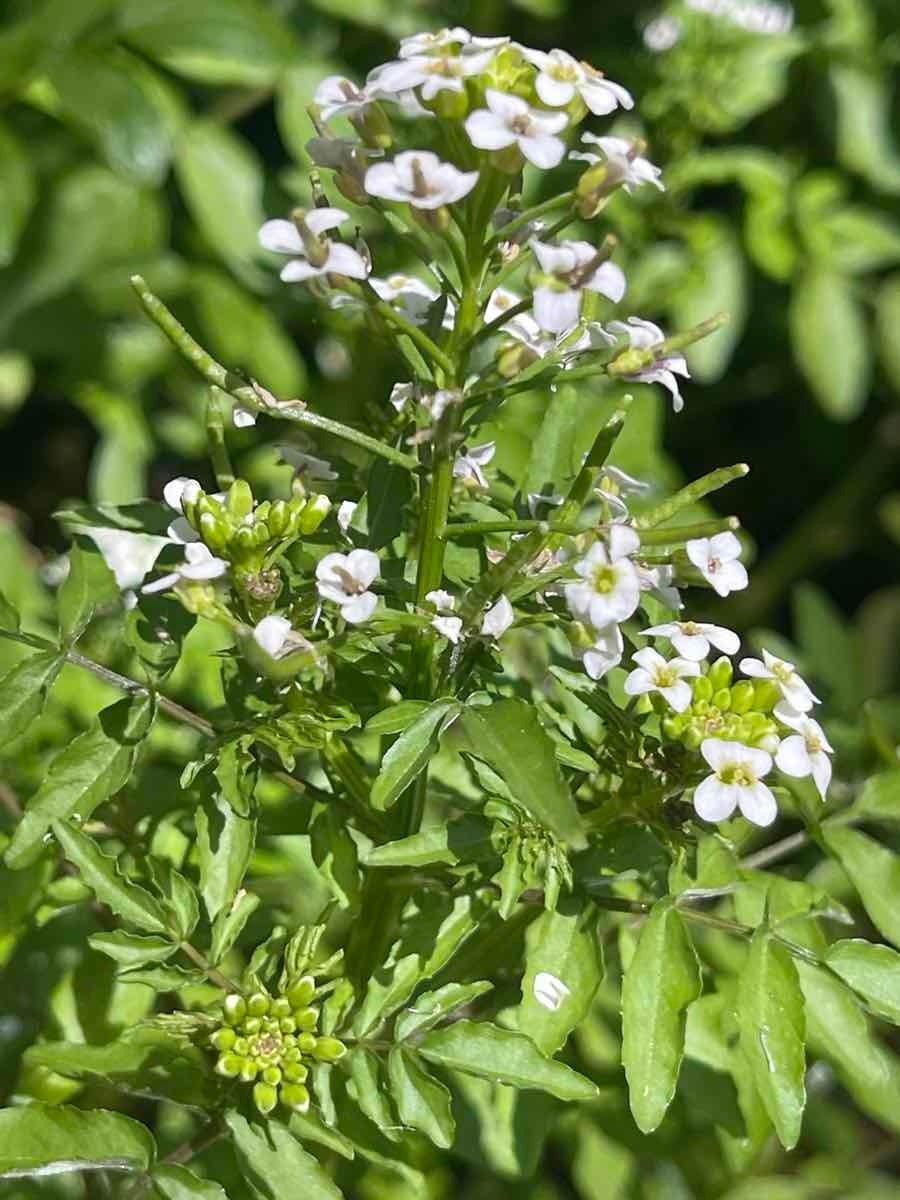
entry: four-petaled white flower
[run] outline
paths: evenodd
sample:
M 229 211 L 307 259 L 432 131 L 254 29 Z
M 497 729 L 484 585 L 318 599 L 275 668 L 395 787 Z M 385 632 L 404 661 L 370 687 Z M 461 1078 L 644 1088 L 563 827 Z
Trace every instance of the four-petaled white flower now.
M 543 112 L 532 108 L 520 97 L 488 88 L 486 92 L 487 108 L 475 110 L 466 118 L 465 129 L 475 148 L 494 151 L 517 145 L 523 156 L 535 166 L 545 169 L 558 166 L 565 152 L 565 144 L 558 135 L 568 124 L 567 114 Z
M 701 753 L 713 772 L 696 787 L 693 798 L 695 810 L 702 819 L 712 822 L 727 820 L 737 808 L 747 820 L 759 826 L 769 826 L 777 816 L 777 804 L 772 791 L 761 780 L 772 769 L 772 756 L 766 751 L 749 747 L 739 742 L 708 738 L 701 743 Z
M 275 613 L 260 620 L 254 628 L 252 636 L 257 645 L 271 657 L 277 660 L 285 658 L 296 651 L 311 648 L 307 639 L 293 629 L 289 620 Z
M 829 755 L 834 752 L 821 726 L 813 719 L 782 701 L 775 706 L 774 714 L 782 723 L 796 732 L 782 739 L 775 756 L 775 764 L 784 773 L 796 778 L 811 776 L 824 801 L 832 774 L 832 766 Z
M 420 88 L 422 100 L 431 101 L 441 91 L 463 92 L 466 78 L 483 73 L 496 53 L 492 48 L 474 48 L 467 52 L 455 54 L 449 47 L 432 54 L 416 54 L 375 68 L 367 77 L 367 88 L 391 95 Z
M 378 557 L 374 552 L 364 549 L 354 549 L 349 554 L 329 553 L 320 560 L 316 568 L 317 588 L 320 596 L 340 605 L 342 617 L 350 624 L 360 624 L 371 617 L 377 605 L 377 595 L 368 589 L 379 575 L 380 565 Z
M 690 539 L 685 547 L 688 558 L 719 596 L 724 597 L 737 590 L 742 590 L 748 586 L 748 575 L 745 567 L 739 560 L 742 544 L 733 532 L 723 532 L 708 538 Z
M 592 151 L 571 151 L 570 159 L 586 162 L 593 165 L 604 161 L 607 166 L 606 183 L 609 187 L 622 186 L 626 192 L 631 193 L 645 183 L 651 183 L 660 190 L 666 190 L 661 178 L 661 169 L 639 154 L 637 145 L 622 138 L 611 136 L 598 136 L 589 132 L 581 134 L 581 141 L 586 144 L 598 146 L 602 153 L 602 158 Z
M 695 661 L 678 657 L 667 660 L 652 648 L 646 647 L 634 653 L 633 660 L 639 664 L 626 678 L 624 686 L 626 694 L 634 696 L 655 692 L 660 693 L 675 712 L 683 712 L 690 706 L 692 699 L 692 689 L 686 678 L 700 675 L 699 664 Z
M 635 382 L 661 383 L 672 395 L 673 409 L 676 413 L 682 411 L 684 404 L 676 377 L 690 378 L 686 357 L 680 354 L 660 354 L 650 364 L 632 373 L 623 375 L 624 379 Z M 662 345 L 665 339 L 663 331 L 654 323 L 632 315 L 626 322 L 610 321 L 608 331 L 628 336 L 630 347 L 637 350 L 649 350 Z
M 496 450 L 496 442 L 490 441 L 477 446 L 463 449 L 462 453 L 455 458 L 453 466 L 453 476 L 484 490 L 489 486 L 482 468 L 493 460 Z
M 454 645 L 458 643 L 462 630 L 462 619 L 452 614 L 455 608 L 455 599 L 452 594 L 442 589 L 437 589 L 426 594 L 425 599 L 437 609 L 438 613 L 431 622 L 433 628 Z
M 597 631 L 594 644 L 583 651 L 581 657 L 584 668 L 588 676 L 595 680 L 599 680 L 620 663 L 624 652 L 624 643 L 621 630 L 617 624 L 611 624 Z
M 451 46 L 458 45 L 463 53 L 467 52 L 466 48 L 475 49 L 495 49 L 510 42 L 509 36 L 486 37 L 474 36 L 465 28 L 458 26 L 434 32 L 425 32 L 408 36 L 401 40 L 399 50 L 399 58 L 407 58 L 430 54 L 441 54 Z
M 373 101 L 373 97 L 367 89 L 360 87 L 348 78 L 338 75 L 331 75 L 321 81 L 314 95 L 314 104 L 319 107 L 322 120 L 326 122 L 335 117 L 344 116 L 350 117 L 362 115 Z
M 204 542 L 194 541 L 184 545 L 184 562 L 172 572 L 143 586 L 142 591 L 148 594 L 168 590 L 181 582 L 197 582 L 208 581 L 221 577 L 227 572 L 229 564 L 224 560 L 213 555 Z
M 416 208 L 430 210 L 454 203 L 468 194 L 477 183 L 479 171 L 461 171 L 451 163 L 441 161 L 437 155 L 428 151 L 406 151 L 397 155 L 392 162 L 376 163 L 365 173 L 364 188 L 369 195 L 397 202 L 406 202 Z
M 328 231 L 336 228 L 348 218 L 348 213 L 336 208 L 324 207 L 310 210 L 304 217 L 304 222 L 311 235 L 320 243 L 322 262 L 310 262 L 309 249 L 293 221 L 281 219 L 268 220 L 260 229 L 259 240 L 262 247 L 272 252 L 290 255 L 292 259 L 281 269 L 280 278 L 286 282 L 301 282 L 316 277 L 332 274 L 358 279 L 365 279 L 369 273 L 369 265 L 360 253 L 349 245 L 321 237 Z
M 611 624 L 626 621 L 635 611 L 640 601 L 640 585 L 636 569 L 629 556 L 639 548 L 639 538 L 635 531 L 625 526 L 614 526 L 610 531 L 609 547 L 601 542 L 595 543 L 583 558 L 574 564 L 575 571 L 581 578 L 581 582 L 568 584 L 564 590 L 568 606 L 575 616 L 590 623 L 597 630 L 602 630 Z
M 537 972 L 534 978 L 533 985 L 533 994 L 536 1001 L 542 1006 L 552 1012 L 558 1011 L 571 993 L 571 989 L 559 978 L 548 972 Z
M 396 273 L 384 278 L 371 277 L 369 281 L 373 289 L 381 299 L 393 304 L 412 324 L 423 325 L 428 321 L 431 307 L 439 298 L 441 293 L 417 277 Z M 455 316 L 455 302 L 448 295 L 441 326 L 447 329 L 452 328 Z
M 633 98 L 625 88 L 610 80 L 586 62 L 580 62 L 563 50 L 557 48 L 547 52 L 521 47 L 524 57 L 540 69 L 535 81 L 535 88 L 541 101 L 551 107 L 567 106 L 578 93 L 588 109 L 596 115 L 607 115 L 619 107 L 629 110 L 634 106 Z
M 278 446 L 279 454 L 285 463 L 293 467 L 298 478 L 307 481 L 333 481 L 339 477 L 338 472 L 333 470 L 330 462 L 302 451 L 295 447 L 287 445 Z
M 698 662 L 706 659 L 712 646 L 728 655 L 735 655 L 740 647 L 740 639 L 737 634 L 723 627 L 703 622 L 685 621 L 675 621 L 641 630 L 642 636 L 668 638 L 680 656 Z
M 749 677 L 772 680 L 777 684 L 784 699 L 791 708 L 800 713 L 807 713 L 819 700 L 796 671 L 794 665 L 772 654 L 767 649 L 762 650 L 763 659 L 745 658 L 739 664 L 742 671 Z
M 596 247 L 585 241 L 566 240 L 557 245 L 551 245 L 532 238 L 530 244 L 543 273 L 551 278 L 534 289 L 534 312 L 536 320 L 543 329 L 557 334 L 571 328 L 579 321 L 583 289 L 597 292 L 615 302 L 621 301 L 626 289 L 626 280 L 623 270 L 611 261 L 598 261 L 599 255 Z
M 514 611 L 511 603 L 505 595 L 501 595 L 495 603 L 484 615 L 481 628 L 481 634 L 498 640 L 513 624 L 515 617 Z

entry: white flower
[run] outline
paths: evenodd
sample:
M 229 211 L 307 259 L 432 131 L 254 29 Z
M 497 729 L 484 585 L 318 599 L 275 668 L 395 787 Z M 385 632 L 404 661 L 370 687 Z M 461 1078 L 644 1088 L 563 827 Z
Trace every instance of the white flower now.
M 281 279 L 286 282 L 298 282 L 329 274 L 341 275 L 357 279 L 365 279 L 369 273 L 369 265 L 360 253 L 351 246 L 322 237 L 325 232 L 335 228 L 348 218 L 348 213 L 336 208 L 324 207 L 310 210 L 304 217 L 304 222 L 311 235 L 320 242 L 322 253 L 322 263 L 309 261 L 307 245 L 293 221 L 279 219 L 269 220 L 260 228 L 259 242 L 266 250 L 293 256 L 281 271 Z
M 691 687 L 685 678 L 699 675 L 700 671 L 698 662 L 678 657 L 667 660 L 652 648 L 646 647 L 634 654 L 633 659 L 640 665 L 626 677 L 624 686 L 626 694 L 634 696 L 654 692 L 660 693 L 675 712 L 683 712 L 690 706 L 693 695 Z
M 547 113 L 531 108 L 522 98 L 489 88 L 486 92 L 487 108 L 475 110 L 465 119 L 465 128 L 473 145 L 482 150 L 501 150 L 516 144 L 527 161 L 540 168 L 552 168 L 559 164 L 565 152 L 565 143 L 557 136 L 566 126 L 569 118 L 563 113 Z
M 194 582 L 211 580 L 222 576 L 228 571 L 228 563 L 224 560 L 214 556 L 204 543 L 196 541 L 187 543 L 184 547 L 184 563 L 174 571 L 144 586 L 141 590 L 147 594 L 168 590 L 183 581 Z
M 398 273 L 385 278 L 371 277 L 369 282 L 380 298 L 392 304 L 413 324 L 422 325 L 427 322 L 431 307 L 439 298 L 441 293 L 416 277 Z M 448 297 L 442 324 L 444 328 L 452 328 L 455 314 L 455 306 L 452 297 Z
M 453 466 L 453 476 L 482 489 L 488 488 L 488 483 L 482 468 L 492 460 L 496 451 L 496 442 L 491 441 L 480 445 L 466 449 L 455 458 Z
M 432 101 L 440 91 L 447 90 L 460 93 L 464 90 L 466 78 L 480 74 L 488 67 L 495 54 L 494 48 L 486 48 L 458 54 L 446 49 L 433 54 L 416 54 L 375 68 L 367 77 L 367 89 L 392 95 L 420 88 L 422 100 Z
M 740 639 L 737 634 L 723 627 L 708 623 L 689 621 L 678 621 L 655 626 L 641 631 L 642 636 L 668 638 L 680 656 L 698 662 L 706 659 L 712 646 L 728 655 L 736 654 L 740 647 Z
M 683 607 L 679 591 L 673 584 L 674 570 L 671 565 L 666 564 L 650 567 L 638 564 L 637 570 L 641 591 L 649 592 L 653 595 L 666 607 L 676 612 Z
M 478 171 L 461 172 L 454 164 L 441 161 L 436 154 L 428 151 L 406 151 L 397 155 L 392 162 L 376 163 L 365 173 L 364 188 L 368 194 L 391 201 L 408 203 L 416 208 L 430 210 L 454 203 L 464 197 L 474 188 L 479 176 Z
M 821 726 L 813 719 L 782 701 L 775 706 L 774 714 L 784 725 L 796 731 L 781 742 L 775 756 L 776 766 L 786 774 L 796 778 L 811 776 L 824 801 L 831 778 L 832 766 L 829 757 L 833 750 Z
M 435 589 L 426 594 L 425 600 L 441 611 L 453 611 L 455 608 L 455 597 L 450 593 L 444 589 Z
M 754 678 L 768 679 L 777 683 L 784 699 L 790 707 L 800 713 L 807 713 L 819 700 L 796 671 L 793 664 L 778 657 L 763 649 L 763 660 L 752 658 L 744 658 L 739 665 L 741 670 L 747 675 Z
M 76 532 L 90 537 L 96 545 L 106 564 L 113 573 L 118 587 L 124 591 L 138 587 L 155 564 L 160 552 L 172 542 L 170 538 L 108 527 L 78 526 Z
M 498 287 L 492 292 L 484 313 L 484 324 L 489 324 L 521 302 L 522 298 L 518 293 L 503 287 Z
M 764 750 L 748 747 L 738 742 L 710 738 L 701 742 L 701 753 L 714 773 L 702 781 L 695 790 L 693 800 L 695 809 L 700 817 L 713 823 L 728 819 L 737 807 L 746 819 L 759 826 L 768 826 L 776 819 L 777 807 L 773 792 L 760 780 L 772 769 L 772 756 Z
M 742 545 L 733 532 L 722 532 L 711 537 L 688 540 L 685 547 L 688 558 L 719 596 L 725 597 L 733 591 L 745 589 L 748 585 L 747 570 L 739 560 Z
M 283 461 L 294 468 L 298 478 L 308 481 L 332 481 L 338 478 L 338 473 L 334 471 L 328 461 L 306 453 L 293 446 L 283 445 L 278 447 L 278 451 Z
M 431 622 L 433 628 L 454 645 L 458 643 L 462 630 L 462 621 L 459 617 L 452 615 L 456 601 L 452 594 L 443 589 L 437 589 L 426 594 L 425 599 L 437 609 L 438 613 Z
M 358 505 L 357 503 L 349 500 L 345 500 L 340 503 L 337 512 L 337 520 L 338 526 L 342 533 L 346 534 L 351 524 Z
M 608 547 L 601 542 L 596 542 L 582 559 L 573 565 L 583 582 L 568 584 L 565 589 L 566 601 L 573 614 L 580 619 L 586 620 L 598 630 L 627 619 L 636 611 L 640 597 L 640 587 L 637 572 L 629 556 L 637 550 L 639 543 L 638 535 L 632 530 L 622 526 L 623 535 L 617 535 Z
M 423 396 L 421 400 L 422 405 L 430 415 L 433 422 L 437 423 L 442 417 L 447 408 L 460 403 L 463 395 L 459 389 L 452 388 L 440 389 L 429 395 Z
M 350 117 L 362 115 L 373 101 L 373 97 L 365 88 L 361 88 L 346 77 L 338 75 L 331 75 L 322 80 L 315 93 L 313 100 L 320 110 L 321 119 L 326 122 L 335 117 L 344 116 Z
M 509 600 L 505 595 L 501 595 L 495 603 L 484 615 L 480 634 L 498 639 L 511 627 L 515 618 L 514 610 Z
M 540 69 L 535 82 L 536 91 L 541 101 L 551 107 L 567 106 L 578 93 L 589 110 L 596 115 L 606 115 L 612 112 L 619 106 L 631 110 L 634 105 L 633 98 L 625 88 L 605 78 L 601 72 L 584 62 L 580 62 L 563 50 L 557 48 L 547 52 L 522 48 L 523 56 Z
M 671 394 L 675 413 L 682 411 L 684 404 L 675 375 L 690 379 L 686 358 L 680 354 L 666 354 L 658 357 L 649 365 L 622 377 L 627 380 L 648 383 L 661 383 Z M 611 332 L 627 335 L 632 349 L 646 350 L 661 346 L 666 338 L 663 331 L 652 322 L 632 316 L 625 322 L 611 321 L 608 327 Z
M 541 359 L 556 350 L 559 344 L 560 338 L 544 330 L 530 313 L 521 313 L 511 319 L 502 326 L 503 331 L 516 341 L 527 347 L 536 358 Z
M 583 289 L 595 291 L 616 302 L 622 299 L 626 289 L 625 275 L 619 266 L 609 261 L 597 261 L 600 256 L 596 247 L 585 241 L 566 240 L 555 246 L 532 239 L 530 245 L 544 274 L 552 278 L 547 282 L 543 282 L 534 290 L 534 313 L 538 323 L 544 329 L 557 334 L 572 328 L 580 319 Z
M 163 488 L 163 499 L 169 507 L 180 513 L 184 512 L 184 503 L 195 501 L 203 490 L 199 482 L 194 478 L 179 476 L 166 483 Z
M 450 46 L 457 45 L 463 54 L 484 48 L 496 49 L 509 43 L 511 39 L 507 36 L 488 37 L 474 36 L 465 28 L 459 26 L 443 29 L 437 32 L 426 32 L 408 36 L 400 41 L 399 58 L 406 58 L 429 54 L 441 53 L 447 50 Z
M 538 972 L 535 976 L 533 983 L 533 994 L 536 1001 L 551 1012 L 557 1012 L 571 993 L 571 989 L 559 978 L 547 972 Z
M 636 144 L 619 137 L 607 136 L 598 136 L 588 132 L 581 135 L 581 142 L 598 146 L 602 153 L 602 158 L 591 151 L 571 151 L 570 158 L 593 165 L 604 161 L 607 166 L 606 183 L 611 187 L 621 185 L 628 194 L 645 183 L 651 183 L 660 190 L 666 190 L 661 180 L 662 170 L 638 154 Z
M 410 382 L 402 382 L 393 385 L 389 398 L 389 402 L 395 409 L 399 413 L 403 411 L 411 402 L 415 398 L 416 392 L 416 387 L 414 383 Z
M 380 564 L 376 553 L 365 549 L 354 549 L 349 554 L 329 553 L 320 560 L 316 568 L 317 588 L 320 596 L 340 605 L 343 618 L 350 624 L 357 624 L 365 621 L 371 617 L 377 605 L 377 595 L 367 589 L 379 575 Z
M 619 665 L 623 656 L 624 644 L 621 630 L 617 624 L 611 624 L 604 628 L 598 630 L 594 644 L 583 652 L 581 656 L 584 668 L 588 676 L 596 681 L 603 678 L 610 670 Z
M 257 645 L 275 660 L 287 657 L 298 649 L 309 649 L 309 644 L 303 636 L 292 629 L 291 623 L 284 617 L 272 614 L 259 621 L 253 630 L 252 636 Z

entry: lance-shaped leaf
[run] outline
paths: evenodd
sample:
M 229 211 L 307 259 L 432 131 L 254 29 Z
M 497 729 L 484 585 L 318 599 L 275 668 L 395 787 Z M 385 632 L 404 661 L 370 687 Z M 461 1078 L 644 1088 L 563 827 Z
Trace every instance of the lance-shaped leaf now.
M 219 963 L 233 946 L 250 917 L 260 904 L 260 898 L 252 893 L 240 891 L 227 909 L 220 912 L 212 927 L 210 947 L 210 958 L 214 965 Z
M 255 842 L 256 820 L 235 811 L 224 795 L 220 794 L 195 810 L 198 856 L 200 872 L 200 889 L 208 915 L 213 920 L 234 901 L 243 880 Z
M 519 1007 L 519 1029 L 530 1037 L 544 1054 L 553 1054 L 562 1047 L 571 1032 L 587 1014 L 602 977 L 601 951 L 594 932 L 595 916 L 576 902 L 568 900 L 559 904 L 557 911 L 545 911 L 529 927 L 526 934 L 526 971 L 522 983 L 522 1000 Z
M 366 722 L 365 732 L 383 735 L 390 735 L 400 733 L 410 725 L 429 708 L 428 701 L 418 700 L 405 700 L 391 706 L 377 713 Z
M 401 1047 L 394 1047 L 389 1054 L 388 1069 L 393 1097 L 402 1123 L 425 1134 L 438 1148 L 447 1149 L 452 1145 L 455 1133 L 455 1125 L 451 1108 L 451 1096 L 448 1089 L 423 1068 L 417 1055 Z
M 873 1011 L 900 1026 L 900 953 L 884 945 L 874 944 L 862 939 L 848 939 L 839 941 L 830 946 L 825 957 L 828 966 L 862 997 Z
M 701 981 L 697 958 L 681 917 L 668 898 L 655 905 L 641 931 L 636 949 L 626 972 L 622 989 L 623 1042 L 622 1060 L 628 1082 L 630 1107 L 638 1127 L 645 1133 L 652 1132 L 662 1121 L 674 1095 L 684 1049 L 686 1008 L 700 993 Z
M 362 1112 L 391 1140 L 397 1140 L 400 1132 L 397 1126 L 397 1121 L 386 1094 L 385 1080 L 380 1059 L 370 1050 L 362 1046 L 357 1046 L 352 1050 L 345 1063 L 345 1069 L 349 1069 L 351 1094 Z
M 375 847 L 366 855 L 365 864 L 369 867 L 392 867 L 407 866 L 414 867 L 440 863 L 455 865 L 462 862 L 484 861 L 497 856 L 491 838 L 491 824 L 478 814 L 465 814 L 446 824 L 434 826 L 407 837 Z
M 869 916 L 883 936 L 900 948 L 900 856 L 862 832 L 845 826 L 830 826 L 826 824 L 821 831 L 826 845 L 850 878 Z
M 746 963 L 740 977 L 738 992 L 738 1016 L 741 1048 L 750 1065 L 754 1081 L 779 1138 L 786 1149 L 792 1149 L 799 1139 L 805 1102 L 805 1023 L 804 1002 L 793 957 L 763 928 L 759 928 L 752 938 Z
M 76 543 L 69 552 L 69 572 L 59 589 L 57 599 L 60 635 L 63 641 L 71 644 L 78 638 L 90 622 L 97 605 L 118 596 L 119 590 L 113 574 L 99 553 L 86 550 Z
M 471 1002 L 492 989 L 493 983 L 484 980 L 465 984 L 452 982 L 432 991 L 423 993 L 416 997 L 414 1001 L 397 1019 L 394 1029 L 396 1040 L 402 1041 L 418 1030 L 427 1030 L 440 1022 L 444 1016 Z
M 274 1200 L 282 1200 L 289 1196 L 301 1196 L 306 1200 L 342 1200 L 341 1193 L 325 1173 L 315 1158 L 306 1152 L 287 1128 L 275 1121 L 260 1122 L 251 1124 L 235 1110 L 229 1110 L 224 1117 L 233 1135 L 235 1150 L 242 1173 L 255 1194 Z
M 437 749 L 440 734 L 462 709 L 459 702 L 451 698 L 443 698 L 435 701 L 403 731 L 383 757 L 379 774 L 371 789 L 371 802 L 373 807 L 382 811 L 392 806 L 410 784 L 417 778 Z
M 4 744 L 8 743 L 21 734 L 40 713 L 49 691 L 55 681 L 64 662 L 64 657 L 55 651 L 42 651 L 32 655 L 16 665 L 0 679 L 0 728 L 3 732 Z
M 103 854 L 89 837 L 72 826 L 54 821 L 53 831 L 68 860 L 79 869 L 83 881 L 95 894 L 97 898 L 126 922 L 149 933 L 163 934 L 168 932 L 165 913 L 158 901 L 143 888 L 127 880 L 119 873 L 116 860 Z
M 522 700 L 505 699 L 485 707 L 468 706 L 459 722 L 460 732 L 456 745 L 488 763 L 501 777 L 516 802 L 540 823 L 574 848 L 583 848 L 585 841 L 580 815 L 558 766 L 553 742 L 541 725 L 533 707 Z
M 53 761 L 44 782 L 30 801 L 6 854 L 6 863 L 15 870 L 29 864 L 41 853 L 44 838 L 53 823 L 75 816 L 83 821 L 124 786 L 128 779 L 140 744 L 149 730 L 155 711 L 155 704 L 149 695 L 121 700 L 100 712 L 97 724 L 74 739 Z
M 167 1163 L 160 1163 L 151 1173 L 155 1191 L 165 1200 L 229 1200 L 221 1185 L 212 1180 L 201 1178 L 183 1166 Z
M 461 1020 L 445 1028 L 429 1032 L 417 1048 L 422 1057 L 439 1066 L 460 1071 L 517 1088 L 545 1091 L 563 1101 L 585 1101 L 595 1098 L 599 1091 L 593 1083 L 564 1064 L 544 1057 L 526 1035 L 501 1028 L 489 1022 L 476 1022 Z
M 177 944 L 164 938 L 131 934 L 123 931 L 113 931 L 89 935 L 88 941 L 93 948 L 107 955 L 125 969 L 141 967 L 151 963 L 164 962 L 178 950 Z
M 0 1110 L 0 1178 L 15 1178 L 50 1175 L 67 1171 L 102 1170 L 136 1172 L 149 1168 L 156 1156 L 153 1137 L 143 1125 L 120 1114 L 101 1110 L 84 1111 L 65 1106 L 30 1105 Z

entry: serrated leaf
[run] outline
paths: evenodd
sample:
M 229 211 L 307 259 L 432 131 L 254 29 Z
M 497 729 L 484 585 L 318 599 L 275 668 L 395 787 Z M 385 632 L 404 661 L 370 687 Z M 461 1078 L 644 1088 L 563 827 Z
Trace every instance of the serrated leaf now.
M 275 1121 L 255 1122 L 251 1124 L 233 1109 L 225 1113 L 225 1120 L 233 1135 L 234 1146 L 243 1175 L 256 1192 L 273 1200 L 283 1200 L 287 1196 L 301 1195 L 307 1200 L 342 1200 L 341 1193 L 316 1160 L 302 1148 L 300 1144 L 284 1126 Z
M 404 731 L 384 755 L 378 776 L 372 786 L 370 798 L 372 806 L 380 812 L 392 806 L 426 766 L 436 750 L 441 733 L 462 709 L 459 702 L 451 698 L 443 698 L 435 701 L 416 719 Z
M 212 1180 L 202 1178 L 183 1166 L 167 1163 L 161 1163 L 152 1170 L 151 1177 L 157 1193 L 165 1200 L 228 1200 L 226 1193 L 221 1185 Z
M 482 980 L 469 983 L 459 983 L 451 982 L 436 990 L 422 993 L 416 998 L 411 1006 L 398 1016 L 394 1028 L 395 1039 L 403 1041 L 417 1031 L 424 1031 L 434 1027 L 448 1014 L 463 1006 L 467 1005 L 493 988 L 492 982 Z
M 647 1134 L 659 1126 L 673 1098 L 683 1055 L 687 1006 L 700 995 L 701 981 L 697 958 L 680 915 L 666 898 L 656 904 L 642 928 L 634 955 L 627 968 L 622 988 L 622 1011 L 623 1027 L 622 1060 L 628 1082 L 630 1107 L 638 1127 Z
M 103 854 L 89 836 L 69 825 L 54 820 L 52 829 L 67 859 L 78 868 L 83 882 L 89 886 L 98 899 L 125 921 L 149 933 L 167 933 L 166 915 L 161 905 L 143 888 L 126 880 L 119 872 L 116 860 Z
M 149 1169 L 155 1157 L 155 1145 L 151 1134 L 143 1125 L 120 1114 L 99 1109 L 84 1111 L 65 1106 L 35 1104 L 0 1110 L 0 1178 L 19 1178 L 50 1175 L 66 1171 L 103 1170 L 134 1172 Z
M 869 942 L 862 939 L 847 939 L 836 942 L 828 948 L 825 960 L 828 965 L 847 985 L 864 998 L 869 1007 L 880 1015 L 896 1024 L 900 1024 L 900 953 L 886 946 Z
M 589 907 L 584 910 L 578 901 L 566 900 L 554 911 L 544 911 L 528 928 L 526 934 L 526 968 L 522 983 L 522 998 L 519 1008 L 518 1028 L 529 1037 L 543 1054 L 552 1055 L 564 1045 L 569 1035 L 588 1013 L 602 977 L 602 955 L 595 933 L 596 917 Z
M 0 724 L 5 744 L 19 736 L 40 713 L 49 691 L 55 681 L 64 662 L 64 657 L 55 651 L 40 651 L 21 661 L 0 679 Z
M 392 1093 L 402 1123 L 425 1134 L 438 1148 L 447 1149 L 453 1144 L 455 1129 L 449 1090 L 422 1067 L 417 1055 L 401 1047 L 394 1047 L 389 1054 L 388 1069 Z
M 585 841 L 580 815 L 557 764 L 553 742 L 542 727 L 532 706 L 522 701 L 505 699 L 485 707 L 468 706 L 464 711 L 459 723 L 466 742 L 461 747 L 487 762 L 503 779 L 516 802 L 543 825 L 574 848 L 583 848 Z
M 491 1023 L 461 1020 L 443 1029 L 431 1030 L 417 1047 L 423 1058 L 439 1066 L 460 1071 L 518 1088 L 546 1091 L 562 1100 L 583 1101 L 592 1099 L 599 1093 L 593 1083 L 564 1064 L 543 1057 L 529 1038 L 521 1034 L 501 1028 Z
M 754 1081 L 780 1140 L 786 1149 L 791 1150 L 799 1139 L 806 1100 L 805 1081 L 805 1018 L 803 997 L 792 955 L 763 928 L 759 928 L 752 938 L 746 963 L 741 973 L 738 990 L 738 1018 L 742 1051 L 749 1062 Z
M 461 862 L 482 861 L 494 857 L 495 853 L 491 839 L 491 824 L 477 814 L 465 814 L 445 825 L 434 826 L 411 836 L 371 848 L 365 859 L 366 867 L 420 866 L 437 863 L 455 865 Z
M 159 937 L 135 935 L 122 931 L 113 931 L 91 934 L 88 939 L 89 944 L 95 949 L 109 956 L 123 968 L 136 968 L 147 964 L 164 962 L 174 954 L 178 948 L 174 942 Z
M 849 421 L 858 415 L 865 402 L 870 372 L 870 347 L 864 316 L 850 284 L 844 277 L 823 267 L 811 267 L 796 281 L 790 308 L 791 339 L 796 360 L 809 385 L 826 414 L 836 420 Z
M 192 971 L 173 965 L 166 966 L 151 966 L 120 972 L 119 978 L 122 983 L 138 983 L 152 988 L 157 992 L 178 992 L 185 988 L 205 982 L 207 976 L 201 971 Z
M 825 824 L 822 829 L 822 837 L 827 847 L 847 873 L 860 898 L 867 913 L 881 933 L 896 946 L 900 946 L 900 856 L 861 831 L 847 827 Z
M 89 818 L 96 808 L 113 797 L 128 781 L 139 746 L 151 727 L 156 711 L 154 698 L 146 694 L 120 700 L 102 711 L 95 726 L 76 737 L 53 761 L 42 785 L 29 802 L 5 856 L 6 864 L 15 869 L 29 864 L 40 853 L 44 838 L 54 822 L 74 817 L 83 821 Z

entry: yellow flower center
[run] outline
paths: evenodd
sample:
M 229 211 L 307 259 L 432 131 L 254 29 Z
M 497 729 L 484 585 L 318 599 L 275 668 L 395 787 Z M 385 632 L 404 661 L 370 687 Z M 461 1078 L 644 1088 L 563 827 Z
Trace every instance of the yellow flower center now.
M 609 564 L 603 564 L 595 569 L 592 578 L 592 582 L 593 590 L 599 594 L 604 595 L 608 594 L 614 590 L 617 580 L 617 573 L 614 567 Z
M 751 769 L 743 764 L 729 764 L 718 771 L 719 780 L 727 785 L 749 786 L 757 782 L 756 778 Z

